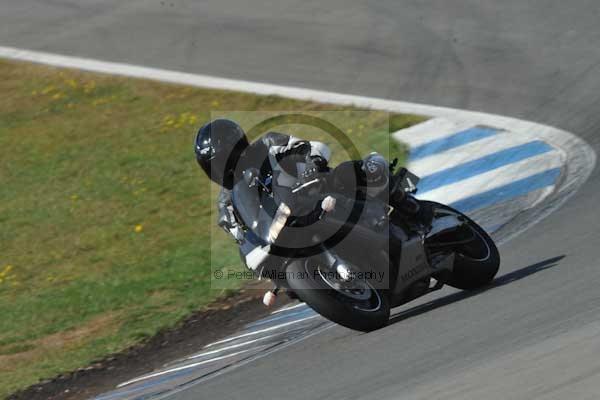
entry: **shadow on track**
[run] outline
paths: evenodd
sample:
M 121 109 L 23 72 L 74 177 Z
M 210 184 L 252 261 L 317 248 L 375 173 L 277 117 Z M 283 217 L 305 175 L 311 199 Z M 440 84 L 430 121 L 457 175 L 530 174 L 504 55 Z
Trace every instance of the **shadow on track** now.
M 495 279 L 492 283 L 480 289 L 469 291 L 461 291 L 412 308 L 394 315 L 390 319 L 388 325 L 394 324 L 430 311 L 474 296 L 491 289 L 503 286 L 518 280 L 522 279 L 539 272 L 556 266 L 566 255 L 562 255 L 547 259 L 537 263 L 511 272 Z

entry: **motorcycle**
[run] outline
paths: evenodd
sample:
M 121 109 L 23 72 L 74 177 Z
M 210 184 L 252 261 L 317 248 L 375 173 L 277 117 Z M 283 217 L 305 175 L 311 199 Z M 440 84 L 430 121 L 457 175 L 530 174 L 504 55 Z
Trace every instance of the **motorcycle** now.
M 349 328 L 364 332 L 379 329 L 388 323 L 391 309 L 449 285 L 458 289 L 471 290 L 484 286 L 493 280 L 499 268 L 500 257 L 495 243 L 481 227 L 467 216 L 448 206 L 434 202 L 421 202 L 432 209 L 433 219 L 428 227 L 408 223 L 402 214 L 389 199 L 369 195 L 367 190 L 359 188 L 349 195 L 336 185 L 336 169 L 308 182 L 299 182 L 292 186 L 281 187 L 270 173 L 262 175 L 257 168 L 246 168 L 231 191 L 234 214 L 242 231 L 238 241 L 242 261 L 261 278 L 270 278 L 277 287 L 291 292 L 325 318 Z M 289 197 L 305 199 L 309 204 L 330 194 L 338 200 L 334 212 L 319 215 L 316 222 L 306 226 L 298 226 L 294 215 L 308 212 L 298 210 L 297 204 L 287 204 L 281 199 Z M 386 192 L 392 200 L 400 190 L 406 195 L 416 194 L 418 178 L 404 167 L 395 172 L 394 161 L 390 166 L 390 178 Z M 284 191 L 288 196 L 280 196 Z

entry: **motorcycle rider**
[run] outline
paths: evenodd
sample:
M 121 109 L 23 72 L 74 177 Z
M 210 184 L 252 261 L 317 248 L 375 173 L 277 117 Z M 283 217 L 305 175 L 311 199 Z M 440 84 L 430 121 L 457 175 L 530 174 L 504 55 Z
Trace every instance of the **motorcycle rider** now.
M 289 135 L 273 132 L 269 132 L 250 145 L 243 129 L 236 122 L 226 119 L 216 119 L 199 128 L 195 142 L 195 152 L 197 161 L 209 178 L 222 187 L 217 203 L 218 211 L 218 225 L 233 235 L 236 240 L 241 240 L 242 234 L 234 215 L 231 197 L 231 193 L 236 177 L 236 171 L 242 171 L 246 168 L 257 168 L 264 177 L 270 172 L 278 187 L 292 187 L 300 182 L 310 182 L 320 174 L 329 170 L 328 164 L 331 154 L 330 148 L 320 142 L 303 140 Z M 372 153 L 363 160 L 348 161 L 340 164 L 335 170 L 336 186 L 353 188 L 361 184 L 376 191 L 389 187 L 389 166 L 382 156 Z M 396 195 L 392 201 L 412 220 L 425 225 L 430 224 L 431 216 L 426 208 L 421 206 L 415 198 L 402 192 Z M 337 199 L 331 196 L 323 198 L 310 212 L 299 218 L 302 225 L 309 225 L 324 214 L 335 209 Z M 274 304 L 276 292 L 266 292 L 263 302 L 268 306 Z M 296 199 L 288 193 L 285 203 L 291 205 Z

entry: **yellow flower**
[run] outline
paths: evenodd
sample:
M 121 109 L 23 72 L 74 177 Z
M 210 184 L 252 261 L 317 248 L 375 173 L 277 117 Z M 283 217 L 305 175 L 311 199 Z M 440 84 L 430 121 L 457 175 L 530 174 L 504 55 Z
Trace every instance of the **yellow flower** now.
M 137 233 L 141 233 L 143 230 L 143 226 L 140 224 L 135 226 L 134 231 Z
M 215 101 L 212 101 L 211 106 L 214 107 L 218 107 L 220 105 L 218 101 L 217 100 L 213 100 Z
M 47 86 L 42 92 L 43 95 L 44 93 L 44 95 L 49 93 L 54 90 L 54 86 L 50 85 L 51 86 Z
M 92 92 L 96 87 L 96 85 L 94 81 L 90 81 L 92 82 L 85 83 L 84 86 L 84 93 L 88 94 Z
M 71 200 L 76 201 L 74 200 L 78 200 L 79 196 L 75 194 L 71 195 Z
M 7 265 L 0 273 L 0 282 L 8 275 L 13 268 L 13 266 L 11 265 Z

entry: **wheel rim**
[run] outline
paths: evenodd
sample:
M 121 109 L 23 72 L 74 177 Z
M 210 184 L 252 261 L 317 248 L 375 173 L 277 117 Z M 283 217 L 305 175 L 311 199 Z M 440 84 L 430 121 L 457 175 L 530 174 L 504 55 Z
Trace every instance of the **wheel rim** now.
M 382 305 L 382 300 L 378 291 L 366 280 L 353 280 L 349 282 L 345 282 L 336 279 L 332 279 L 332 274 L 326 273 L 318 265 L 317 269 L 318 275 L 327 286 L 334 290 L 340 295 L 340 299 L 345 302 L 350 304 L 355 309 L 366 312 L 374 312 L 379 310 Z M 306 270 L 310 273 L 305 265 Z
M 475 236 L 474 240 L 462 246 L 463 251 L 457 251 L 458 254 L 467 259 L 478 262 L 483 262 L 488 260 L 491 255 L 491 250 L 488 242 L 479 231 L 479 230 L 473 227 L 471 223 L 467 223 L 468 227 Z M 464 218 L 463 215 L 458 212 L 453 212 L 449 210 L 436 210 L 436 214 L 441 215 L 453 215 L 460 218 Z
M 461 251 L 460 249 L 457 253 L 463 257 L 473 261 L 482 262 L 486 261 L 490 258 L 491 254 L 491 250 L 489 245 L 487 241 L 477 229 L 474 229 L 469 223 L 469 228 L 475 236 L 475 239 L 465 245 L 461 246 Z

